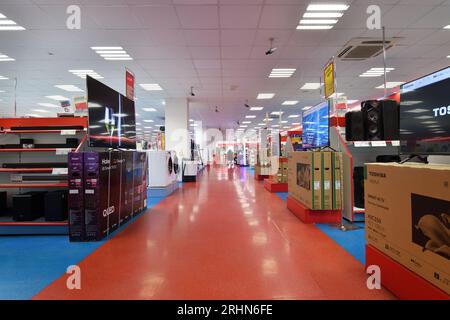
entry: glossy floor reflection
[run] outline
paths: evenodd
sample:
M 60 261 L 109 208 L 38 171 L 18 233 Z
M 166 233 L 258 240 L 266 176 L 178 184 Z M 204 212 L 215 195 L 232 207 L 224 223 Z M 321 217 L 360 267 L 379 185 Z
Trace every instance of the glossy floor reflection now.
M 184 184 L 183 188 L 154 207 L 147 213 L 80 263 L 82 275 L 82 290 L 67 290 L 66 285 L 67 276 L 63 276 L 37 295 L 36 299 L 391 299 L 391 295 L 385 291 L 369 291 L 366 287 L 366 276 L 360 263 L 315 226 L 304 225 L 286 209 L 285 204 L 279 197 L 266 191 L 261 183 L 255 181 L 248 170 L 241 169 L 212 168 L 204 171 L 198 183 Z

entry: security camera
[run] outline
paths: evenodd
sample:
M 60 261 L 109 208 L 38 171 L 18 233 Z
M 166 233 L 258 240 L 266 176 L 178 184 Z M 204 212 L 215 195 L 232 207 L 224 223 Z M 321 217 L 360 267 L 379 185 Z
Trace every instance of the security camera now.
M 269 39 L 270 43 L 270 47 L 265 53 L 266 55 L 270 55 L 276 52 L 274 51 L 277 51 L 277 48 L 273 46 L 274 38 L 271 38 Z
M 270 55 L 274 53 L 276 53 L 274 52 L 278 49 L 276 48 L 271 48 L 265 52 L 266 55 Z

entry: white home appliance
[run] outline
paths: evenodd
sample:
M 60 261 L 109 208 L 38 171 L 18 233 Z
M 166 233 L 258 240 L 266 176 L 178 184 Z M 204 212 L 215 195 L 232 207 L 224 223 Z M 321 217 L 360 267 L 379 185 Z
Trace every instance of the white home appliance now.
M 174 165 L 175 162 L 172 156 L 172 152 L 168 151 L 160 150 L 151 150 L 147 151 L 148 159 L 148 188 L 157 188 L 166 187 L 174 183 L 177 179 L 177 175 L 176 173 L 177 169 Z

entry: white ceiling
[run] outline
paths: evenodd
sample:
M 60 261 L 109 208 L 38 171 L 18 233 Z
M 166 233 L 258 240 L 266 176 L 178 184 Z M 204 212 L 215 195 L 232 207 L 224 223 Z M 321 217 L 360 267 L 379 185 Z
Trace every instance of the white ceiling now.
M 53 86 L 69 83 L 84 88 L 84 81 L 68 72 L 69 69 L 92 69 L 104 77 L 101 81 L 119 91 L 124 92 L 124 68 L 129 68 L 136 74 L 136 83 L 159 83 L 164 91 L 148 92 L 136 85 L 137 107 L 156 107 L 157 113 L 138 111 L 142 119 L 149 118 L 161 123 L 157 118 L 164 115 L 163 98 L 187 97 L 192 85 L 196 94 L 190 103 L 191 118 L 204 121 L 207 126 L 233 127 L 250 112 L 243 106 L 247 99 L 250 105 L 264 107 L 250 127 L 263 119 L 265 112 L 283 109 L 286 115 L 301 113 L 302 107 L 320 102 L 320 91 L 300 91 L 305 82 L 319 82 L 324 64 L 353 37 L 381 37 L 380 31 L 366 30 L 367 5 L 377 4 L 381 6 L 388 37 L 395 36 L 402 38 L 396 47 L 388 51 L 388 67 L 397 68 L 387 76 L 389 81 L 407 81 L 449 65 L 450 45 L 450 30 L 443 30 L 443 26 L 450 25 L 450 0 L 336 0 L 350 5 L 349 9 L 332 30 L 320 31 L 300 31 L 295 28 L 310 2 L 328 2 L 312 0 L 38 0 L 0 0 L 0 12 L 25 27 L 26 31 L 0 31 L 0 52 L 17 60 L 13 62 L 0 62 L 0 75 L 17 79 L 17 89 L 15 93 L 13 80 L 0 80 L 0 114 L 4 116 L 14 113 L 14 98 L 16 94 L 18 115 L 26 114 L 37 108 L 39 102 L 54 102 L 44 97 L 57 94 L 72 97 L 69 93 Z M 360 74 L 373 67 L 383 67 L 381 56 L 364 62 L 337 62 L 338 91 L 345 93 L 348 98 L 360 100 L 383 95 L 383 90 L 374 89 L 383 83 L 383 78 L 359 78 Z M 90 46 L 121 46 L 133 57 L 134 61 L 104 61 Z M 66 8 L 75 2 L 80 3 L 82 18 L 81 30 L 67 30 L 66 25 Z M 290 79 L 268 79 L 271 68 L 297 68 L 295 74 Z M 272 56 L 265 56 L 270 37 L 274 37 L 277 50 Z M 276 93 L 273 100 L 256 100 L 257 93 Z M 299 100 L 300 104 L 293 107 L 280 106 L 284 100 Z M 220 113 L 214 112 L 215 105 L 219 107 Z M 288 119 L 291 124 L 299 119 Z

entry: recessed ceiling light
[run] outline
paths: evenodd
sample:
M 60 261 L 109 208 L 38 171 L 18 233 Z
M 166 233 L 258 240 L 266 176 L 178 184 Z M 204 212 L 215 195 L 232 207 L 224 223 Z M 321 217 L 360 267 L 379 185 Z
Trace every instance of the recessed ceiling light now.
M 343 4 L 311 4 L 307 7 L 307 11 L 346 11 L 349 7 L 349 5 Z
M 102 50 L 123 50 L 123 48 L 119 46 L 98 46 L 94 47 L 91 47 L 91 49 L 95 51 Z
M 133 58 L 129 57 L 106 57 L 103 59 L 108 60 L 115 60 L 120 61 L 133 60 Z
M 0 74 L 0 80 L 7 80 L 10 78 L 2 76 Z
M 387 82 L 386 84 L 386 88 L 389 89 L 395 88 L 405 83 L 406 82 Z M 378 89 L 384 89 L 384 84 L 381 85 L 375 88 Z
M 450 25 L 448 25 L 443 28 L 448 30 L 449 28 L 450 30 Z
M 0 25 L 16 25 L 16 23 L 14 21 L 10 20 L 0 20 Z
M 51 108 L 61 108 L 61 106 L 55 104 L 49 103 L 38 103 L 39 106 Z
M 281 115 L 284 113 L 281 111 L 275 111 L 270 114 L 274 115 Z
M 296 105 L 300 102 L 298 101 L 291 101 L 287 100 L 289 101 L 285 101 L 281 104 L 283 105 L 287 105 L 289 106 Z
M 144 108 L 141 110 L 148 112 L 155 112 L 158 111 L 154 108 Z
M 44 113 L 52 113 L 50 111 L 42 109 L 32 109 L 31 111 L 35 112 Z
M 307 25 L 328 25 L 335 24 L 339 21 L 335 19 L 314 19 L 316 20 L 310 19 L 302 19 L 301 21 L 300 19 L 300 24 Z
M 55 87 L 69 92 L 83 92 L 84 90 L 74 85 L 55 85 Z
M 291 115 L 287 118 L 298 118 L 301 116 L 297 115 Z
M 151 129 L 153 127 L 151 126 L 144 126 L 144 129 Z
M 276 95 L 273 93 L 260 93 L 257 95 L 257 99 L 261 99 L 259 100 L 266 99 L 271 99 Z
M 384 68 L 372 68 L 359 76 L 361 77 L 380 77 L 384 75 Z M 396 69 L 394 68 L 386 68 L 386 73 L 388 73 Z
M 252 107 L 251 106 L 250 111 L 260 111 L 264 109 L 263 107 Z
M 306 111 L 312 108 L 312 106 L 305 106 L 305 108 L 304 106 L 302 110 Z
M 69 70 L 69 72 L 83 79 L 85 79 L 87 75 L 95 79 L 102 79 L 103 77 L 93 70 L 85 69 L 71 69 L 73 70 Z
M 149 91 L 159 91 L 163 90 L 159 84 L 153 83 L 151 84 L 139 84 L 144 90 Z
M 292 76 L 295 73 L 296 69 L 287 69 L 273 68 L 269 76 L 269 78 L 288 78 Z
M 360 101 L 358 100 L 347 100 L 347 104 L 355 104 Z
M 343 15 L 343 13 L 339 12 L 306 12 L 303 16 L 303 18 L 341 18 Z
M 243 121 L 242 124 L 250 124 L 253 122 L 249 121 Z
M 102 54 L 116 54 L 114 55 L 121 54 L 126 54 L 126 51 L 122 50 L 102 50 L 100 51 L 96 51 L 97 53 L 101 55 Z
M 25 30 L 25 28 L 21 26 L 0 26 L 0 31 L 20 31 Z
M 142 121 L 148 123 L 152 123 L 155 121 L 147 119 Z
M 10 57 L 7 55 L 0 53 L 0 62 L 15 61 L 15 59 Z
M 245 117 L 245 118 L 249 119 L 253 119 L 257 117 L 254 115 L 248 115 L 246 116 Z
M 51 96 L 46 96 L 46 98 L 58 101 L 64 101 L 71 100 L 63 96 L 59 95 L 49 95 Z
M 302 86 L 301 90 L 316 90 L 320 88 L 321 86 L 321 84 L 319 83 L 305 83 L 303 87 Z
M 331 25 L 298 25 L 297 28 L 297 30 L 329 30 L 333 28 L 333 26 Z
M 241 125 L 240 128 L 248 128 L 248 126 L 246 125 Z

